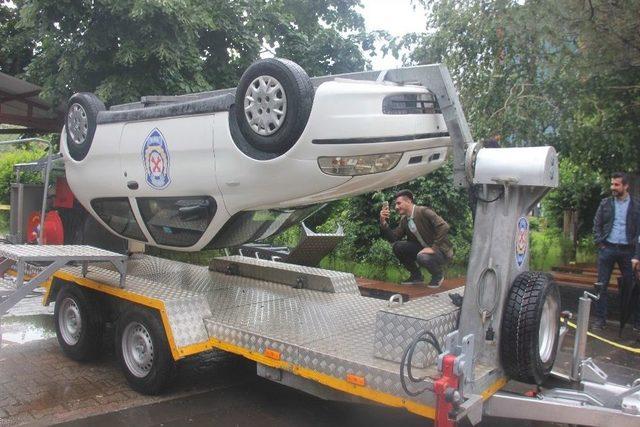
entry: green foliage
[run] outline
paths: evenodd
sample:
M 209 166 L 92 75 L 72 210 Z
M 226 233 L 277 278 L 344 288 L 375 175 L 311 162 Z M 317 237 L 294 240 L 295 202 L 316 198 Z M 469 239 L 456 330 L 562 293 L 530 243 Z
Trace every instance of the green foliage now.
M 505 0 L 419 0 L 427 9 L 427 32 L 389 41 L 387 48 L 391 53 L 409 52 L 403 59 L 408 64 L 443 62 L 447 64 L 460 94 L 467 118 L 477 139 L 500 134 L 504 146 L 552 145 L 562 154 L 561 168 L 562 187 L 550 195 L 544 206 L 553 224 L 560 224 L 562 209 L 576 209 L 579 213 L 581 235 L 588 235 L 602 188 L 599 177 L 608 177 L 615 169 L 640 174 L 640 128 L 637 124 L 640 118 L 640 42 L 640 1 L 614 2 L 606 0 L 529 1 Z
M 595 264 L 597 260 L 597 249 L 594 241 L 591 235 L 583 238 L 578 241 L 576 252 L 576 262 L 581 263 L 588 263 Z
M 540 271 L 550 271 L 551 267 L 566 264 L 573 261 L 573 243 L 569 240 L 563 238 L 561 229 L 554 226 L 549 226 L 545 220 L 531 218 L 530 247 L 529 245 L 530 257 L 530 266 L 531 270 Z
M 430 32 L 410 35 L 390 42 L 388 47 L 393 53 L 407 48 L 411 53 L 404 59 L 408 63 L 443 62 L 447 64 L 461 96 L 469 122 L 478 138 L 500 133 L 505 144 L 513 146 L 553 145 L 576 164 L 607 174 L 615 170 L 639 171 L 640 129 L 637 124 L 640 113 L 640 25 L 637 17 L 640 12 L 640 1 L 614 2 L 606 0 L 570 0 L 566 1 L 544 0 L 523 2 L 514 0 L 421 0 L 428 10 L 427 19 Z
M 372 35 L 365 33 L 363 19 L 355 7 L 360 3 L 356 0 L 275 0 L 271 1 L 255 0 L 230 1 L 222 0 L 102 0 L 94 1 L 14 0 L 12 5 L 0 1 L 0 35 L 4 36 L 0 52 L 0 70 L 12 74 L 20 74 L 43 87 L 42 97 L 56 104 L 64 102 L 75 91 L 93 91 L 108 104 L 138 100 L 141 95 L 164 94 L 181 94 L 226 87 L 233 87 L 246 67 L 262 55 L 270 53 L 297 61 L 312 75 L 345 72 L 363 69 L 368 66 L 360 46 L 365 51 L 372 48 Z
M 30 162 L 40 158 L 46 153 L 39 149 L 18 149 L 20 150 L 8 151 L 0 153 L 0 203 L 9 203 L 10 197 L 10 184 L 15 181 L 15 177 L 13 173 L 13 166 L 18 163 Z M 41 176 L 36 173 L 25 173 L 21 175 L 20 181 L 24 183 L 31 183 L 42 182 Z
M 280 246 L 295 247 L 300 240 L 300 234 L 302 230 L 298 224 L 289 228 L 283 232 L 279 234 L 268 240 L 275 246 Z
M 29 33 L 22 30 L 19 26 L 19 21 L 18 10 L 5 5 L 6 1 L 2 0 L 0 3 L 0 38 L 3 42 L 0 46 L 0 71 L 11 75 L 15 75 L 21 73 L 31 60 L 34 43 Z
M 561 230 L 555 228 L 555 232 L 530 232 L 530 269 L 537 271 L 547 271 L 553 266 L 561 263 L 562 256 L 559 243 L 560 243 Z
M 2 210 L 4 211 L 0 211 L 0 234 L 5 235 L 9 234 L 10 230 L 10 215 L 9 211 Z
M 567 158 L 562 158 L 559 165 L 560 177 L 560 186 L 549 193 L 542 203 L 545 216 L 555 227 L 562 227 L 563 221 L 563 211 L 568 210 L 574 210 L 580 212 L 578 235 L 587 235 L 591 233 L 593 221 L 598 204 L 603 195 L 604 184 L 598 173 L 573 162 Z
M 345 229 L 345 239 L 335 250 L 337 258 L 381 265 L 387 268 L 399 265 L 392 253 L 390 244 L 381 238 L 379 223 L 379 213 L 383 199 L 393 203 L 393 196 L 398 190 L 408 188 L 415 194 L 417 204 L 431 207 L 451 225 L 450 238 L 454 246 L 454 263 L 465 263 L 468 257 L 472 235 L 472 226 L 467 193 L 453 186 L 451 164 L 449 163 L 436 171 L 403 185 L 359 196 L 333 203 L 325 209 L 326 222 L 317 229 L 327 232 L 334 231 L 340 223 Z M 392 212 L 391 225 L 397 224 L 399 217 Z

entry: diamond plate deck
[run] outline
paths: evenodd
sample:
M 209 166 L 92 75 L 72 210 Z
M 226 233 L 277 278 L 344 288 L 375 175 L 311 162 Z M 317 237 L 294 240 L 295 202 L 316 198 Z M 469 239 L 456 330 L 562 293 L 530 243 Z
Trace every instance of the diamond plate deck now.
M 319 291 L 337 293 L 344 293 L 356 295 L 360 294 L 358 286 L 353 274 L 317 268 L 240 256 L 229 256 L 213 259 L 210 265 L 211 270 L 224 272 L 231 266 L 239 271 L 242 276 L 267 280 L 291 286 L 297 285 L 297 278 L 304 278 L 305 282 L 303 287 Z
M 259 354 L 270 348 L 279 351 L 281 361 L 344 381 L 348 373 L 363 377 L 369 389 L 430 406 L 434 405 L 432 392 L 414 398 L 406 395 L 400 384 L 400 367 L 396 361 L 374 357 L 374 344 L 376 337 L 376 315 L 391 310 L 386 301 L 345 293 L 334 293 L 308 289 L 297 289 L 287 285 L 259 279 L 228 275 L 197 266 L 145 256 L 127 262 L 127 298 L 139 297 L 159 301 L 164 307 L 175 346 L 179 348 L 206 343 L 213 339 Z M 428 303 L 418 301 L 404 305 L 396 310 L 410 312 L 416 308 L 424 317 L 425 310 L 441 315 L 451 315 L 451 304 L 446 294 L 429 297 Z M 89 266 L 86 279 L 116 288 L 120 277 L 111 265 L 101 264 Z M 414 369 L 414 376 L 436 375 L 435 365 Z M 64 272 L 80 277 L 81 267 L 66 267 Z M 312 269 L 314 274 L 325 274 L 325 270 Z M 403 349 L 389 348 L 392 353 Z M 304 272 L 308 268 L 294 266 Z
M 18 261 L 52 261 L 61 258 L 70 258 L 80 261 L 119 260 L 126 260 L 126 256 L 121 254 L 92 247 L 83 245 L 26 245 L 0 244 L 0 256 Z
M 446 335 L 456 328 L 459 310 L 451 301 L 447 294 L 464 293 L 464 286 L 448 291 L 412 300 L 404 304 L 382 309 L 377 314 L 375 324 L 374 356 L 383 359 L 399 363 L 405 350 L 417 335 L 426 330 L 431 332 L 437 337 L 439 344 L 443 345 Z M 412 367 L 425 368 L 435 363 L 438 354 L 434 347 L 425 343 L 418 343 L 412 359 Z
M 120 272 L 119 283 L 121 288 L 124 284 L 127 256 L 89 246 L 81 245 L 47 245 L 43 246 L 35 245 L 24 245 L 0 244 L 0 275 L 3 275 L 11 269 L 15 270 L 16 276 L 15 286 L 13 291 L 3 296 L 0 300 L 0 317 L 37 287 L 48 281 L 53 274 L 68 264 L 74 262 L 81 262 L 85 269 L 90 262 L 109 262 Z M 34 275 L 28 272 L 37 270 Z

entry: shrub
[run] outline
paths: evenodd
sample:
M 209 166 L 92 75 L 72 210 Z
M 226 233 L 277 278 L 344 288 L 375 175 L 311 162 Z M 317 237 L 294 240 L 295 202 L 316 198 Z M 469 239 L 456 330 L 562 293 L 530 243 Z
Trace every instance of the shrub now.
M 9 203 L 10 195 L 10 184 L 15 181 L 15 177 L 13 173 L 13 167 L 15 164 L 29 162 L 39 159 L 46 153 L 40 149 L 17 149 L 19 150 L 8 151 L 0 153 L 0 202 L 5 203 Z M 33 183 L 42 182 L 41 174 L 30 172 L 26 172 L 21 175 L 20 181 L 24 183 Z
M 544 271 L 548 271 L 554 266 L 568 263 L 574 260 L 573 244 L 571 240 L 563 238 L 562 231 L 557 227 L 553 226 L 549 226 L 545 220 L 542 218 L 536 221 L 537 231 L 531 231 L 530 236 L 530 268 L 533 270 Z

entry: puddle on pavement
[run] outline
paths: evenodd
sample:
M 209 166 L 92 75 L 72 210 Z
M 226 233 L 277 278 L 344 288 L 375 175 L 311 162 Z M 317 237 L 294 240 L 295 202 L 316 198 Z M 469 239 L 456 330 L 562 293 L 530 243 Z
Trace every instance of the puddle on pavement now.
M 55 327 L 52 315 L 31 315 L 29 316 L 4 316 L 0 321 L 0 329 L 2 336 L 2 347 L 15 344 L 21 344 L 55 337 Z

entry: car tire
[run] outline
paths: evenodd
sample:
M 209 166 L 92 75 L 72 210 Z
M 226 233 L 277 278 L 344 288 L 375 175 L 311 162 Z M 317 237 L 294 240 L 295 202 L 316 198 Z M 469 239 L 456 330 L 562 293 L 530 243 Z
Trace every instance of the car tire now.
M 524 272 L 517 276 L 508 294 L 502 319 L 500 343 L 500 351 L 503 367 L 510 378 L 530 384 L 540 384 L 548 377 L 555 361 L 559 332 L 560 304 L 560 296 L 558 287 L 549 274 L 538 272 Z
M 262 152 L 282 154 L 292 147 L 301 135 L 309 119 L 314 97 L 314 88 L 308 75 L 299 65 L 289 60 L 277 58 L 261 59 L 249 66 L 242 76 L 236 90 L 235 105 L 231 113 L 234 114 L 241 134 L 250 146 Z
M 175 366 L 162 324 L 155 313 L 148 309 L 136 307 L 125 312 L 118 320 L 116 327 L 116 353 L 125 377 L 131 388 L 145 395 L 156 395 L 162 392 L 173 376 Z
M 92 93 L 83 92 L 75 94 L 69 99 L 65 122 L 67 145 L 70 156 L 77 161 L 83 160 L 89 152 L 96 129 L 97 125 L 97 116 L 99 112 L 106 109 L 104 103 Z
M 98 356 L 102 347 L 102 339 L 104 328 L 104 324 L 100 309 L 94 296 L 89 291 L 85 290 L 74 284 L 62 286 L 57 295 L 54 310 L 54 321 L 57 339 L 65 355 L 76 361 L 86 361 L 95 360 Z

